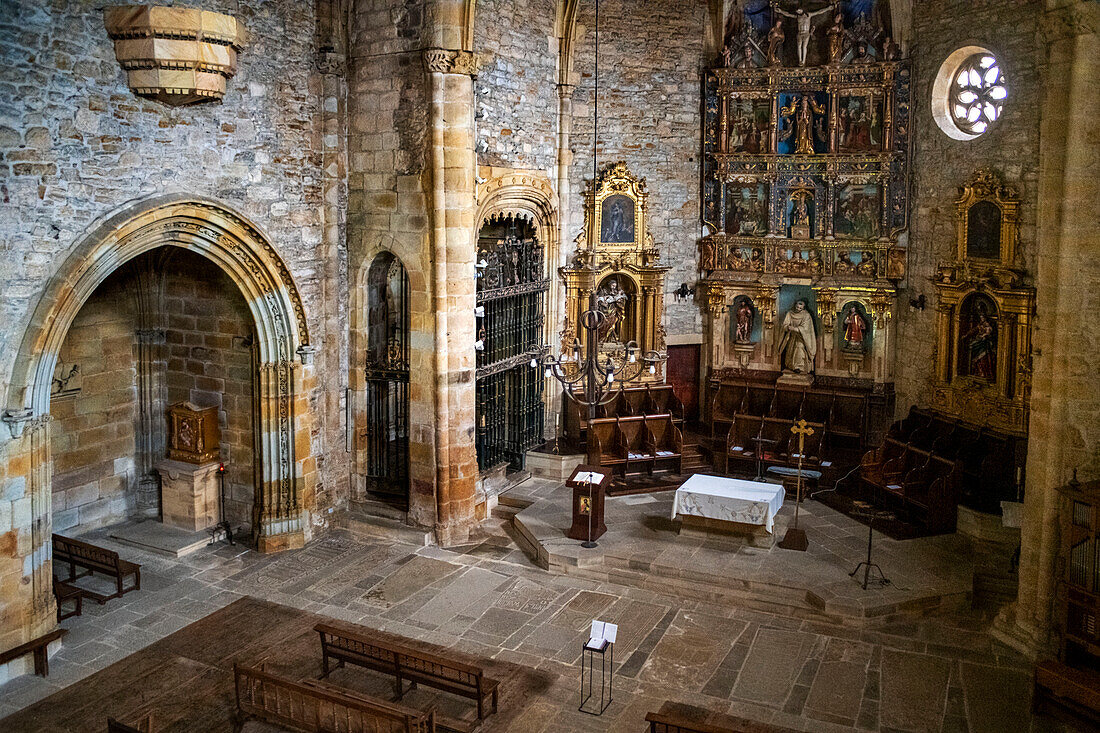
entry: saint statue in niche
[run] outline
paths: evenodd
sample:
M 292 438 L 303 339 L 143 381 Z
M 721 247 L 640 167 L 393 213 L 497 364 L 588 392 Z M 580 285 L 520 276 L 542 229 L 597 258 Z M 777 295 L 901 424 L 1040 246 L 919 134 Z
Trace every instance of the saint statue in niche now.
M 748 297 L 742 297 L 736 307 L 736 320 L 735 341 L 738 343 L 751 343 L 751 339 L 754 319 L 754 313 L 751 301 Z
M 816 353 L 816 331 L 812 315 L 808 309 L 806 300 L 800 298 L 785 316 L 782 325 L 782 332 L 779 350 L 783 372 L 793 372 L 799 374 L 806 374 L 812 372 Z
M 790 103 L 780 109 L 780 114 L 786 123 L 786 128 L 779 136 L 779 140 L 785 141 L 795 136 L 795 154 L 815 154 L 814 148 L 815 114 L 824 116 L 826 109 L 809 94 L 804 94 L 796 101 L 793 97 Z M 818 122 L 817 132 L 819 139 L 824 140 L 823 116 Z
M 769 30 L 768 35 L 767 62 L 770 66 L 777 66 L 782 64 L 782 47 L 785 37 L 782 25 L 782 19 L 776 19 L 774 26 Z
M 610 244 L 627 244 L 635 242 L 634 221 L 634 201 L 627 196 L 618 194 L 609 197 L 604 200 L 602 205 L 601 228 L 600 242 Z
M 848 307 L 843 324 L 845 328 L 844 337 L 845 345 L 845 349 L 856 351 L 863 351 L 864 347 L 864 336 L 867 329 L 866 322 L 856 306 L 852 304 Z
M 829 42 L 830 62 L 834 64 L 839 63 L 844 53 L 845 48 L 846 32 L 843 23 L 843 15 L 838 11 L 835 15 L 833 24 L 827 32 Z
M 1000 255 L 1001 221 L 1001 211 L 997 205 L 989 201 L 978 201 L 967 210 L 966 247 L 966 253 L 968 257 L 988 259 L 998 259 Z
M 996 342 L 995 307 L 985 296 L 973 296 L 964 303 L 962 311 L 963 331 L 960 340 L 960 371 L 964 375 L 992 382 L 996 379 Z
M 597 307 L 604 316 L 604 320 L 599 329 L 598 336 L 600 343 L 622 343 L 622 325 L 626 318 L 626 314 L 629 297 L 626 291 L 621 287 L 617 277 L 610 277 L 600 288 L 597 294 Z

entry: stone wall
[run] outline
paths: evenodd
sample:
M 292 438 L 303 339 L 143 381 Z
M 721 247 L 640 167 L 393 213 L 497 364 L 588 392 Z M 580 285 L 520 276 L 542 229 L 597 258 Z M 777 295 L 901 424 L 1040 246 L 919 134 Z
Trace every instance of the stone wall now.
M 475 19 L 474 47 L 479 56 L 480 66 L 475 86 L 475 103 L 478 161 L 480 165 L 544 171 L 553 178 L 557 162 L 557 40 L 554 36 L 556 4 L 555 0 L 480 0 Z
M 624 0 L 607 0 L 600 4 L 599 75 L 599 168 L 622 159 L 636 176 L 647 178 L 651 232 L 661 252 L 663 264 L 672 268 L 666 276 L 665 310 L 667 336 L 696 336 L 702 333 L 702 311 L 692 300 L 677 303 L 671 293 L 683 282 L 693 284 L 698 278 L 698 241 L 700 237 L 700 140 L 701 76 L 705 63 L 703 48 L 707 16 L 706 3 L 695 0 L 664 0 L 641 3 Z M 578 20 L 583 32 L 577 42 L 574 66 L 578 79 L 573 98 L 572 161 L 570 181 L 575 200 L 562 241 L 569 246 L 583 227 L 583 192 L 592 175 L 592 104 L 594 45 L 593 5 L 581 3 Z
M 164 304 L 167 357 L 166 384 L 168 405 L 189 401 L 201 407 L 217 406 L 221 438 L 221 458 L 226 466 L 226 516 L 234 528 L 251 525 L 255 482 L 253 418 L 253 321 L 240 291 L 227 275 L 199 255 L 180 250 L 173 254 L 168 264 L 169 273 L 164 285 Z
M 434 521 L 435 456 L 433 447 L 434 343 L 433 332 L 435 320 L 429 287 L 432 260 L 428 242 L 430 224 L 425 191 L 430 182 L 425 171 L 427 163 L 429 101 L 420 49 L 425 17 L 423 3 L 416 0 L 370 0 L 358 3 L 349 28 L 348 99 L 348 242 L 349 270 L 354 291 L 349 318 L 351 325 L 350 383 L 355 399 L 355 448 L 366 428 L 363 368 L 366 356 L 366 304 L 360 296 L 364 292 L 365 274 L 377 253 L 388 251 L 398 256 L 409 275 L 410 326 L 413 334 L 410 352 L 410 388 L 411 521 L 429 527 Z M 353 497 L 361 495 L 361 480 L 351 489 Z
M 938 263 L 952 257 L 956 246 L 955 202 L 959 188 L 979 168 L 990 167 L 1021 194 L 1018 263 L 1034 278 L 1036 274 L 1036 230 L 1039 160 L 1040 49 L 1037 42 L 1038 4 L 1011 0 L 989 0 L 977 3 L 966 0 L 927 0 L 914 9 L 914 42 L 911 50 L 914 72 L 912 119 L 914 138 L 909 246 L 909 290 L 901 295 L 898 311 L 896 364 L 897 414 L 904 415 L 912 404 L 927 405 L 930 400 L 936 332 L 936 291 L 929 281 Z M 993 51 L 1001 63 L 1009 91 L 1001 119 L 980 137 L 970 141 L 953 140 L 941 131 L 932 117 L 931 89 L 945 57 L 964 45 L 981 45 Z M 907 307 L 906 300 L 924 293 L 928 304 L 923 312 Z
M 63 369 L 67 374 L 71 363 L 79 368 L 79 387 L 74 379 L 67 384 L 68 389 L 51 398 L 53 471 L 52 492 L 53 530 L 60 533 L 81 532 L 125 520 L 135 509 L 135 495 L 131 489 L 135 480 L 135 429 L 138 407 L 133 349 L 135 325 L 132 296 L 127 290 L 126 277 L 120 273 L 106 281 L 83 307 L 70 329 L 59 354 Z
M 0 333 L 0 392 L 6 392 L 18 346 L 35 303 L 51 274 L 93 222 L 137 199 L 180 190 L 219 200 L 255 222 L 288 265 L 306 304 L 306 317 L 316 341 L 321 344 L 325 297 L 321 220 L 320 109 L 314 63 L 313 4 L 287 0 L 256 5 L 216 0 L 180 3 L 235 15 L 248 28 L 249 40 L 239 57 L 239 69 L 221 103 L 173 108 L 132 95 L 103 26 L 102 4 L 80 1 L 44 6 L 18 2 L 0 21 L 6 71 L 0 91 L 0 233 L 7 255 L 0 262 L 0 278 L 7 284 L 0 316 L 9 326 Z M 314 455 L 325 456 L 320 430 L 315 435 Z M 330 477 L 341 469 L 336 464 L 325 469 Z M 318 369 L 324 369 L 324 353 L 319 353 Z M 333 500 L 322 492 L 322 504 Z

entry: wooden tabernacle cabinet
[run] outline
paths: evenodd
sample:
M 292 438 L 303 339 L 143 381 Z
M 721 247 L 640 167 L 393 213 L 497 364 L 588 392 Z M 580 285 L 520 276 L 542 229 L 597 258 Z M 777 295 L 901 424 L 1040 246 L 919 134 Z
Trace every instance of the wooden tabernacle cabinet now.
M 1058 568 L 1060 576 L 1057 599 L 1058 617 L 1062 627 L 1061 660 L 1070 666 L 1100 671 L 1100 480 L 1079 483 L 1076 478 L 1058 491 L 1062 494 L 1062 506 L 1059 512 L 1062 542 Z
M 195 464 L 203 464 L 218 460 L 220 453 L 220 430 L 218 420 L 218 408 L 214 406 L 201 408 L 189 402 L 182 402 L 170 406 L 167 411 L 168 431 L 168 458 L 175 460 Z

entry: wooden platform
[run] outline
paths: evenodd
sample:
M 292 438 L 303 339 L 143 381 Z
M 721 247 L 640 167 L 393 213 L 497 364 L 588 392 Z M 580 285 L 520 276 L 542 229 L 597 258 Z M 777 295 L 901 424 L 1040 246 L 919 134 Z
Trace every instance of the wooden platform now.
M 234 707 L 232 666 L 235 661 L 257 666 L 266 662 L 266 670 L 296 679 L 317 678 L 321 672 L 321 651 L 314 625 L 331 619 L 261 600 L 247 597 L 0 721 L 0 731 L 103 731 L 108 715 L 132 726 L 151 712 L 158 731 L 230 731 Z M 486 719 L 480 731 L 508 731 L 531 702 L 557 680 L 554 674 L 500 661 L 465 657 L 463 661 L 477 661 L 492 677 L 505 681 L 500 691 L 499 712 Z M 475 707 L 466 699 L 419 688 L 404 695 L 403 703 L 419 710 L 434 704 L 438 713 L 456 724 L 452 729 L 469 730 L 476 721 Z M 334 671 L 329 682 L 387 700 L 393 700 L 392 679 L 366 670 L 349 668 Z M 379 638 L 462 659 L 458 653 L 429 644 L 363 628 Z

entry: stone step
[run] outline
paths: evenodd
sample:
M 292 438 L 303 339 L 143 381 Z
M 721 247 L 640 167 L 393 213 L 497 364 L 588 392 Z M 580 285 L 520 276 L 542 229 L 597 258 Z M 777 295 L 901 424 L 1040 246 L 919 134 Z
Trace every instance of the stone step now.
M 434 537 L 432 531 L 410 526 L 404 521 L 382 516 L 373 515 L 353 508 L 344 515 L 344 522 L 348 529 L 364 534 L 381 538 L 390 541 L 402 542 L 420 547 L 428 546 L 434 544 Z
M 352 500 L 349 507 L 354 511 L 371 516 L 382 517 L 395 520 L 404 523 L 407 521 L 407 511 L 386 501 L 370 498 L 359 500 Z

